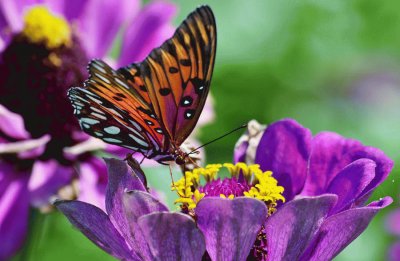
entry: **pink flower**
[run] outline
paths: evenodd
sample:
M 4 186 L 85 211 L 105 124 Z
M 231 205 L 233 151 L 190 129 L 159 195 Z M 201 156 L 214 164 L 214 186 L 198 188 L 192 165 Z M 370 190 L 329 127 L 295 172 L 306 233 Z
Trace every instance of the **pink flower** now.
M 21 247 L 26 235 L 28 223 L 29 207 L 40 207 L 49 203 L 49 198 L 74 179 L 80 178 L 80 198 L 102 207 L 102 193 L 106 180 L 104 164 L 93 155 L 93 151 L 106 148 L 103 143 L 88 137 L 80 129 L 72 113 L 72 109 L 66 97 L 66 90 L 72 86 L 78 86 L 87 78 L 86 65 L 91 58 L 111 59 L 108 55 L 118 33 L 122 36 L 121 50 L 114 64 L 123 65 L 142 60 L 151 49 L 161 44 L 174 31 L 170 23 L 175 11 L 175 6 L 167 2 L 155 1 L 141 8 L 140 1 L 131 0 L 113 1 L 109 0 L 103 1 L 88 0 L 84 1 L 17 1 L 0 1 L 0 146 L 0 241 L 3 245 L 0 249 L 0 260 L 10 257 Z

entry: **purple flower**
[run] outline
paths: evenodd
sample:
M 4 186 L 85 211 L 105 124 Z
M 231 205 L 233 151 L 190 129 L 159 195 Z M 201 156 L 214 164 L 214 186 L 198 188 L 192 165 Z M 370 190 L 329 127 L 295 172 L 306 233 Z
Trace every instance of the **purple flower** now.
M 274 123 L 266 128 L 253 122 L 249 125 L 254 128 L 248 131 L 236 146 L 234 159 L 249 164 L 259 164 L 262 171 L 272 171 L 273 176 L 284 189 L 283 194 L 287 202 L 279 204 L 277 211 L 266 220 L 265 231 L 267 242 L 268 260 L 280 260 L 284 258 L 290 260 L 329 260 L 334 257 L 364 231 L 377 212 L 391 203 L 392 199 L 388 197 L 366 204 L 366 202 L 376 187 L 385 180 L 392 168 L 393 162 L 379 149 L 365 146 L 358 141 L 345 138 L 335 133 L 329 132 L 322 132 L 313 137 L 310 131 L 291 119 L 286 119 Z
M 248 198 L 238 198 L 230 200 L 217 197 L 204 199 L 196 207 L 196 222 L 190 215 L 168 212 L 167 208 L 150 194 L 142 183 L 144 176 L 138 165 L 132 170 L 122 161 L 112 159 L 107 161 L 109 178 L 106 197 L 106 212 L 88 203 L 77 201 L 56 201 L 57 208 L 67 216 L 71 223 L 102 249 L 119 259 L 128 260 L 201 260 L 205 254 L 206 249 L 213 260 L 224 257 L 228 260 L 238 257 L 240 261 L 246 258 L 262 224 L 267 214 L 267 207 L 259 200 Z
M 386 228 L 388 232 L 398 237 L 400 237 L 400 209 L 396 209 L 389 214 L 386 219 Z M 390 246 L 388 253 L 388 259 L 391 261 L 400 261 L 400 242 L 399 240 Z
M 90 138 L 81 131 L 73 114 L 65 92 L 72 86 L 79 86 L 87 78 L 86 65 L 91 58 L 99 58 L 112 60 L 108 55 L 118 33 L 122 36 L 121 50 L 116 61 L 110 61 L 117 65 L 123 65 L 143 59 L 151 49 L 161 44 L 174 31 L 170 23 L 175 11 L 175 6 L 167 2 L 152 2 L 140 9 L 140 2 L 135 0 L 111 1 L 22 1 L 0 1 L 0 161 L 0 242 L 5 242 L 0 249 L 0 260 L 6 259 L 18 250 L 23 242 L 27 231 L 28 213 L 29 206 L 40 207 L 49 203 L 49 198 L 74 179 L 78 177 L 76 171 L 82 169 L 82 175 L 79 182 L 82 200 L 100 202 L 94 193 L 100 194 L 106 183 L 105 166 L 91 153 L 95 150 L 108 148 L 100 141 Z

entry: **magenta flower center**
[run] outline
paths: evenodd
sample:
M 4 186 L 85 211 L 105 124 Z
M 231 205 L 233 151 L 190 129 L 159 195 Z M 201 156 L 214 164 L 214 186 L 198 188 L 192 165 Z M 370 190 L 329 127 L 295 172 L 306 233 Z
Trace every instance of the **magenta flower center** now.
M 33 138 L 38 138 L 46 134 L 51 134 L 51 139 L 41 159 L 55 158 L 61 163 L 67 163 L 62 151 L 64 147 L 76 144 L 72 137 L 72 132 L 81 130 L 74 116 L 72 108 L 66 96 L 67 90 L 73 86 L 80 86 L 87 76 L 86 67 L 88 59 L 77 38 L 73 36 L 68 44 L 50 45 L 46 40 L 36 37 L 34 41 L 26 35 L 24 31 L 14 35 L 11 41 L 1 55 L 0 68 L 0 103 L 12 111 L 21 115 L 24 119 L 26 128 Z
M 220 179 L 213 180 L 207 183 L 203 186 L 198 188 L 201 193 L 205 193 L 205 197 L 210 196 L 218 196 L 223 195 L 226 197 L 233 195 L 234 197 L 243 196 L 245 192 L 249 191 L 251 187 L 244 180 L 240 182 L 234 177 L 230 178 L 226 178 L 222 180 Z

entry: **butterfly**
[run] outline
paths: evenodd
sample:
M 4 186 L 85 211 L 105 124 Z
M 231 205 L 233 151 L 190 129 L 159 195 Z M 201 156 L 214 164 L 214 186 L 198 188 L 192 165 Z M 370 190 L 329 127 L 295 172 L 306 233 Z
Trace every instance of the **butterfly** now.
M 216 27 L 215 20 L 212 10 L 207 6 L 201 6 L 190 14 L 177 29 L 172 37 L 164 42 L 160 47 L 153 49 L 146 59 L 139 63 L 134 63 L 122 68 L 115 70 L 101 60 L 92 60 L 88 66 L 89 77 L 84 83 L 84 87 L 73 87 L 68 90 L 68 97 L 71 102 L 76 116 L 83 131 L 108 143 L 120 146 L 142 154 L 146 158 L 153 159 L 162 164 L 173 161 L 180 165 L 185 163 L 188 156 L 180 147 L 193 130 L 200 116 L 208 95 L 214 65 L 216 50 Z

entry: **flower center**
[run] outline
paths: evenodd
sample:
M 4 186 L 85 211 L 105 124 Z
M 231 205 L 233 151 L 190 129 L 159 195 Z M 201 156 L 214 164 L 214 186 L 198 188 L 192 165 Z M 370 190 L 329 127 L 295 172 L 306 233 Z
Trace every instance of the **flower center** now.
M 15 34 L 2 53 L 0 60 L 0 103 L 10 110 L 21 115 L 24 119 L 25 127 L 34 139 L 50 133 L 51 138 L 41 159 L 55 158 L 61 163 L 70 164 L 63 156 L 63 148 L 75 145 L 78 141 L 72 136 L 75 132 L 80 131 L 71 106 L 66 96 L 67 90 L 73 86 L 80 86 L 87 76 L 86 67 L 88 61 L 87 56 L 75 34 L 71 32 L 70 27 L 64 19 L 53 15 L 44 7 L 38 5 L 26 13 L 24 29 L 19 33 Z M 10 141 L 14 140 L 1 132 L 0 136 Z
M 248 165 L 244 163 L 231 164 L 230 162 L 223 164 L 212 164 L 208 165 L 204 168 L 198 168 L 191 171 L 186 171 L 183 177 L 175 183 L 171 185 L 172 190 L 176 190 L 179 196 L 175 203 L 180 204 L 183 213 L 187 213 L 194 217 L 196 216 L 196 205 L 203 197 L 217 196 L 232 199 L 239 196 L 255 198 L 264 202 L 268 208 L 268 217 L 276 211 L 277 201 L 285 202 L 285 198 L 282 195 L 284 188 L 278 185 L 277 181 L 272 175 L 272 171 L 267 171 L 263 172 L 258 164 Z M 264 226 L 262 225 L 247 260 L 265 260 L 268 253 L 267 240 Z M 222 179 L 218 178 L 218 174 L 223 166 L 228 170 L 230 177 Z M 206 182 L 202 186 L 202 180 Z M 202 260 L 208 260 L 207 256 Z
M 42 6 L 36 6 L 29 10 L 26 14 L 24 18 L 24 28 L 22 34 L 31 42 L 37 44 L 44 43 L 48 49 L 53 49 L 65 45 L 67 46 L 71 44 L 72 36 L 71 30 L 67 21 L 61 17 L 56 16 L 51 13 L 46 7 Z
M 234 165 L 229 163 L 224 164 L 212 164 L 208 165 L 204 168 L 198 168 L 191 171 L 186 171 L 184 176 L 174 184 L 172 184 L 172 189 L 178 192 L 179 198 L 174 202 L 181 205 L 181 209 L 193 210 L 202 198 L 212 196 L 218 196 L 231 199 L 235 197 L 242 196 L 255 198 L 265 202 L 271 215 L 276 209 L 277 201 L 286 201 L 282 195 L 284 188 L 278 185 L 277 180 L 272 175 L 271 171 L 263 172 L 257 164 L 247 165 L 244 163 L 238 163 Z M 222 179 L 218 178 L 218 174 L 223 165 L 229 172 L 231 177 Z M 201 176 L 204 180 L 205 184 L 201 186 Z

